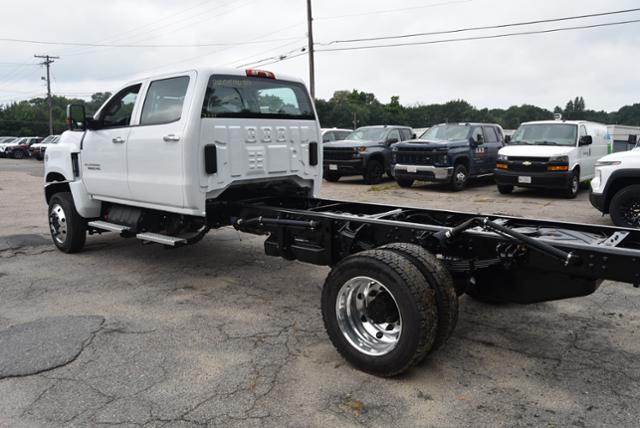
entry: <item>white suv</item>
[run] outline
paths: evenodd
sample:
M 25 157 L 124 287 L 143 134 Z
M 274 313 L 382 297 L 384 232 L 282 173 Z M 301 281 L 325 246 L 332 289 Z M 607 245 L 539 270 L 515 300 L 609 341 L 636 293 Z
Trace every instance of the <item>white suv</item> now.
M 596 165 L 596 175 L 591 184 L 590 200 L 593 206 L 605 214 L 609 213 L 615 226 L 640 228 L 640 147 L 636 147 L 633 151 L 615 153 L 601 158 Z

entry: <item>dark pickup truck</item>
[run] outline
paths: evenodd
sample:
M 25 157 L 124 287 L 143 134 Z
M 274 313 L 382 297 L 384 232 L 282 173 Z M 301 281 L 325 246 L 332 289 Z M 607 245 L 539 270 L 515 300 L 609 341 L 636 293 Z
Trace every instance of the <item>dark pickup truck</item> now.
M 385 173 L 390 174 L 391 144 L 416 138 L 411 127 L 383 125 L 381 126 L 369 126 L 359 128 L 350 134 L 345 140 L 325 143 L 323 145 L 324 167 L 323 175 L 326 180 L 332 182 L 338 181 L 342 176 L 363 175 L 366 184 L 376 184 L 381 182 Z
M 457 191 L 464 189 L 470 177 L 475 177 L 493 174 L 494 169 L 499 149 L 504 145 L 504 132 L 500 125 L 479 123 L 461 123 L 457 124 L 441 124 L 433 126 L 422 134 L 419 139 L 402 142 L 394 145 L 392 149 L 391 173 L 401 187 L 410 187 L 415 180 L 440 182 L 449 183 L 452 190 Z

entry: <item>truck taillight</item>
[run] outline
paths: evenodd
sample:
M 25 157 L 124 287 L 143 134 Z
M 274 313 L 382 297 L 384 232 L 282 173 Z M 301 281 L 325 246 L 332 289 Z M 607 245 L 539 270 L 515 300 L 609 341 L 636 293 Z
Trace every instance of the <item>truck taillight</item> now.
M 249 77 L 258 77 L 271 79 L 275 79 L 275 74 L 271 72 L 262 70 L 248 69 L 246 69 L 246 75 Z

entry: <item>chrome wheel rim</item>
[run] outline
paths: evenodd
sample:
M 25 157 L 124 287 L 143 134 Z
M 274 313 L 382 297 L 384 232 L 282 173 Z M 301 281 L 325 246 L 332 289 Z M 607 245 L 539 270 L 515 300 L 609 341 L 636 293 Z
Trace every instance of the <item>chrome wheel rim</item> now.
M 572 179 L 571 188 L 573 194 L 574 194 L 578 192 L 579 184 L 577 177 L 575 177 Z
M 456 175 L 456 180 L 459 185 L 461 185 L 465 183 L 467 178 L 466 175 L 467 174 L 463 171 L 459 171 Z
M 53 238 L 58 244 L 62 245 L 65 243 L 67 235 L 67 221 L 65 213 L 63 208 L 59 204 L 55 204 L 50 208 L 49 219 L 49 224 L 51 233 Z
M 390 290 L 380 282 L 369 277 L 359 276 L 348 280 L 339 290 L 336 301 L 336 314 L 338 325 L 345 339 L 355 348 L 366 355 L 375 356 L 385 355 L 392 351 L 398 344 L 402 331 L 402 318 L 396 301 Z
M 622 210 L 623 214 L 623 218 L 627 221 L 627 223 L 633 227 L 640 227 L 640 200 L 631 200 L 624 204 L 623 205 Z

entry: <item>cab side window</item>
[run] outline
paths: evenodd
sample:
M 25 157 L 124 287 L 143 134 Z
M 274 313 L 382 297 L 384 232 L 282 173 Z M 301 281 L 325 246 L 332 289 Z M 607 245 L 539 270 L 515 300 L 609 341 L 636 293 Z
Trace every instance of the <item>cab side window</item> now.
M 388 134 L 386 140 L 387 142 L 393 140 L 394 140 L 397 142 L 401 141 L 400 136 L 399 130 L 397 129 L 392 129 Z
M 150 84 L 144 103 L 141 114 L 140 125 L 154 125 L 174 122 L 181 118 L 184 101 L 190 80 L 188 76 L 182 76 L 180 77 L 172 78 L 155 81 Z
M 141 84 L 137 84 L 124 89 L 113 98 L 104 108 L 100 115 L 100 123 L 103 128 L 126 127 L 130 125 L 131 118 L 133 111 L 141 86 Z
M 404 128 L 400 130 L 402 138 L 403 141 L 412 139 L 412 131 L 408 129 Z
M 485 142 L 490 143 L 496 143 L 499 141 L 494 127 L 483 127 L 485 138 Z

